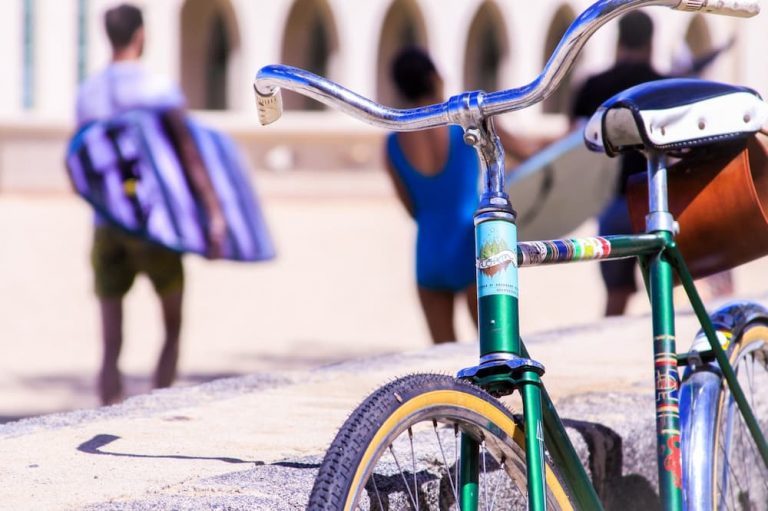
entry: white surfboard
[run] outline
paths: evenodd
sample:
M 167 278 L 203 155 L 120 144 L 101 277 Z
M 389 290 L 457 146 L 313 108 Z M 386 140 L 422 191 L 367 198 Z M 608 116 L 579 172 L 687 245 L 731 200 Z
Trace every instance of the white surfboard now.
M 513 206 L 518 214 L 517 221 L 520 240 L 543 240 L 563 237 L 600 212 L 614 195 L 620 173 L 619 158 L 610 158 L 604 154 L 589 151 L 584 145 L 582 129 L 577 129 L 507 172 L 505 185 Z

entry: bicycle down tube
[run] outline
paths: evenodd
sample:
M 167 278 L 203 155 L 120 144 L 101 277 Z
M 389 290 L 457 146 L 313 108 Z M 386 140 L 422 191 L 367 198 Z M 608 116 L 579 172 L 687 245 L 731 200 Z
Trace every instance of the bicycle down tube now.
M 623 257 L 644 256 L 650 259 L 649 282 L 653 315 L 656 375 L 658 459 L 661 496 L 666 509 L 676 511 L 682 507 L 679 437 L 680 427 L 676 401 L 678 384 L 674 337 L 674 315 L 672 307 L 672 264 L 664 257 L 664 250 L 671 242 L 671 222 L 648 229 L 651 234 L 526 243 L 518 243 L 515 215 L 504 187 L 504 152 L 494 129 L 492 116 L 525 108 L 545 99 L 557 86 L 590 36 L 605 23 L 633 9 L 649 6 L 664 6 L 679 10 L 711 12 L 745 17 L 757 14 L 759 8 L 754 1 L 728 0 L 709 3 L 705 0 L 601 0 L 590 7 L 573 22 L 540 75 L 525 87 L 490 93 L 475 91 L 453 96 L 445 103 L 409 110 L 401 110 L 384 107 L 330 81 L 305 71 L 287 66 L 266 66 L 258 72 L 254 83 L 261 124 L 273 123 L 282 113 L 281 87 L 302 93 L 376 126 L 401 131 L 407 131 L 454 124 L 463 126 L 465 142 L 475 147 L 479 157 L 484 184 L 479 208 L 475 216 L 477 269 L 480 365 L 460 372 L 459 377 L 471 379 L 493 392 L 502 393 L 520 390 L 523 402 L 529 510 L 545 510 L 544 440 L 555 442 L 552 450 L 556 462 L 566 464 L 581 505 L 591 509 L 600 507 L 586 474 L 575 455 L 541 382 L 544 367 L 528 357 L 519 335 L 518 266 Z M 460 491 L 461 510 L 477 510 L 477 466 L 480 454 L 476 441 L 463 434 Z M 663 169 L 654 161 L 653 175 L 661 181 Z

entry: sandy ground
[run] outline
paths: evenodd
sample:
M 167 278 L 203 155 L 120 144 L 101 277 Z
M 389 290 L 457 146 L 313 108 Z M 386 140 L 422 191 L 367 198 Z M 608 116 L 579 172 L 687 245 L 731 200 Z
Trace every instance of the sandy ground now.
M 368 355 L 417 350 L 430 346 L 413 285 L 412 256 L 415 228 L 397 203 L 382 173 L 314 173 L 260 174 L 257 184 L 280 255 L 274 262 L 246 265 L 187 258 L 188 283 L 179 385 L 188 385 L 221 377 L 265 371 L 299 370 Z M 95 406 L 94 379 L 100 353 L 96 305 L 91 292 L 91 276 L 88 261 L 91 214 L 86 204 L 68 194 L 0 195 L 0 353 L 0 421 L 58 411 Z M 604 298 L 596 264 L 527 269 L 521 273 L 523 335 L 598 321 Z M 147 280 L 140 279 L 126 302 L 126 339 L 121 363 L 130 395 L 147 392 L 161 337 L 158 308 Z M 737 293 L 750 296 L 765 293 L 766 259 L 740 268 L 736 274 Z M 475 336 L 462 303 L 457 305 L 461 339 L 469 343 Z M 642 314 L 648 310 L 641 295 L 631 303 L 631 314 Z M 588 221 L 576 234 L 591 235 L 595 226 Z

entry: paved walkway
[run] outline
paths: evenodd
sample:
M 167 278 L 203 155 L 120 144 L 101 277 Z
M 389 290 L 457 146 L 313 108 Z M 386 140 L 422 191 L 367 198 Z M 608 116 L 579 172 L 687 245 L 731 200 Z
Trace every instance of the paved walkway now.
M 477 356 L 475 343 L 462 343 L 401 354 L 361 359 L 312 370 L 254 374 L 191 387 L 176 388 L 136 397 L 118 406 L 43 417 L 0 426 L 3 462 L 0 466 L 0 502 L 9 509 L 80 509 L 92 505 L 96 509 L 202 509 L 218 506 L 223 509 L 299 509 L 305 504 L 312 476 L 298 471 L 287 479 L 273 480 L 269 471 L 304 466 L 313 471 L 338 427 L 358 402 L 379 385 L 395 377 L 414 372 L 454 372 L 475 362 Z M 645 322 L 637 319 L 614 322 L 530 337 L 529 348 L 548 367 L 547 385 L 554 398 L 560 399 L 597 390 L 650 395 L 652 380 L 638 361 L 652 359 L 644 333 Z M 291 495 L 278 505 L 267 498 L 271 492 L 292 488 Z M 211 495 L 211 480 L 230 480 L 217 483 L 217 490 Z M 637 410 L 617 411 L 620 416 L 636 414 Z M 230 500 L 246 497 L 245 504 Z M 617 349 L 616 338 L 622 339 L 621 349 Z

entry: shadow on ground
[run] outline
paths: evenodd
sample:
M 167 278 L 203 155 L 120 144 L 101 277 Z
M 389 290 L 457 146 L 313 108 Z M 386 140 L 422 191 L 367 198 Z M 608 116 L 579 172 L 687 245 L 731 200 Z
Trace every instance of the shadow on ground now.
M 84 453 L 120 457 L 157 459 L 196 460 L 220 461 L 233 464 L 246 464 L 263 465 L 263 461 L 247 460 L 229 457 L 217 457 L 170 454 L 141 454 L 126 452 L 122 452 L 112 449 L 103 449 L 112 443 L 120 439 L 121 437 L 109 434 L 99 434 L 78 446 L 77 450 Z

